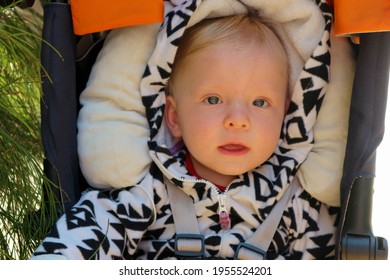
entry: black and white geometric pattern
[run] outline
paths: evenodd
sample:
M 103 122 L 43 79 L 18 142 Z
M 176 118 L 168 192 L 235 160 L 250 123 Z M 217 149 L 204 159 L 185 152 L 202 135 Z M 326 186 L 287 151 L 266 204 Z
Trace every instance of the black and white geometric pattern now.
M 321 40 L 311 56 L 306 62 L 293 93 L 291 103 L 285 119 L 278 147 L 270 159 L 257 169 L 240 176 L 230 186 L 227 193 L 228 207 L 231 218 L 231 230 L 222 230 L 219 224 L 218 207 L 218 192 L 213 184 L 196 181 L 188 174 L 184 164 L 185 150 L 173 155 L 164 143 L 166 131 L 163 124 L 163 113 L 165 101 L 165 88 L 179 41 L 191 17 L 202 1 L 198 0 L 178 1 L 166 1 L 165 21 L 158 35 L 158 44 L 147 65 L 141 83 L 141 94 L 151 132 L 149 145 L 154 162 L 151 166 L 149 173 L 139 185 L 118 190 L 106 191 L 91 190 L 85 193 L 77 204 L 60 219 L 50 234 L 35 251 L 34 255 L 49 254 L 61 254 L 71 259 L 175 259 L 174 248 L 175 229 L 169 199 L 164 181 L 171 180 L 188 195 L 193 199 L 196 211 L 200 231 L 205 237 L 206 252 L 204 257 L 232 259 L 239 243 L 246 240 L 266 218 L 281 195 L 291 182 L 299 167 L 310 151 L 314 142 L 312 130 L 327 88 L 329 79 L 331 12 L 325 1 L 314 0 L 324 17 L 325 29 Z M 267 254 L 268 259 L 328 259 L 334 257 L 334 233 L 337 221 L 338 209 L 329 207 L 319 202 L 302 189 L 299 189 L 288 204 Z

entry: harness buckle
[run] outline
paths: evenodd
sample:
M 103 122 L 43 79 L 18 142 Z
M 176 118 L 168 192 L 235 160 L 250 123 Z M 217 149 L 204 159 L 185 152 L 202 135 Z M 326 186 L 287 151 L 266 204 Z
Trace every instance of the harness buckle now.
M 175 255 L 180 258 L 201 258 L 204 256 L 205 246 L 204 236 L 199 234 L 177 234 L 175 238 Z
M 251 244 L 245 242 L 241 242 L 238 246 L 235 253 L 234 258 L 236 260 L 266 260 L 267 253 L 263 250 Z

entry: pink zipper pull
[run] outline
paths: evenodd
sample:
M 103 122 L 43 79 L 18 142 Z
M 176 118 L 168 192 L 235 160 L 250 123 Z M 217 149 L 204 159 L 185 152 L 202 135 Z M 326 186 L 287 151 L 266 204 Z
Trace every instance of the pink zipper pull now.
M 219 195 L 219 221 L 220 225 L 223 230 L 228 230 L 231 228 L 231 224 L 230 215 L 227 209 L 226 202 L 226 194 L 223 193 Z
M 220 225 L 223 230 L 229 230 L 231 228 L 231 224 L 230 217 L 229 213 L 225 211 L 221 211 L 219 214 L 219 219 Z

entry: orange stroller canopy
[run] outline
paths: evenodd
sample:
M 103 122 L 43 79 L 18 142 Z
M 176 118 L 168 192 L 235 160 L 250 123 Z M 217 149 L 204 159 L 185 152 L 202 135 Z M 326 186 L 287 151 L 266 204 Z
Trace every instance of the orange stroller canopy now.
M 120 27 L 161 22 L 163 21 L 164 11 L 164 7 L 163 0 L 113 0 L 108 5 L 106 0 L 94 0 L 92 5 L 90 1 L 80 0 L 70 0 L 74 27 L 74 32 L 79 35 L 107 30 Z M 334 8 L 335 14 L 335 35 L 346 35 L 390 30 L 390 0 L 374 0 L 370 1 L 364 0 L 328 0 L 328 3 Z
M 385 31 L 390 31 L 390 0 L 374 0 L 370 1 L 364 0 L 328 0 L 329 4 L 334 7 L 335 21 L 335 35 L 344 35 Z
M 80 35 L 102 31 L 120 27 L 153 23 L 162 22 L 164 9 L 163 0 L 116 0 L 108 2 L 105 0 L 94 0 L 93 3 L 91 1 L 79 0 L 70 0 L 74 29 L 75 34 Z

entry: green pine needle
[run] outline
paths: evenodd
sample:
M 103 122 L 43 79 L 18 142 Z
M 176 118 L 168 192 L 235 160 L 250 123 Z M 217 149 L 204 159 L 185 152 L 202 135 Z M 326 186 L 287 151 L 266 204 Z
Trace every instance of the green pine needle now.
M 46 235 L 57 218 L 56 203 L 52 188 L 57 188 L 44 176 L 43 167 L 43 148 L 41 143 L 40 126 L 41 73 L 40 56 L 42 18 L 31 10 L 21 12 L 15 8 L 11 6 L 0 9 L 0 259 L 28 259 L 33 251 Z

